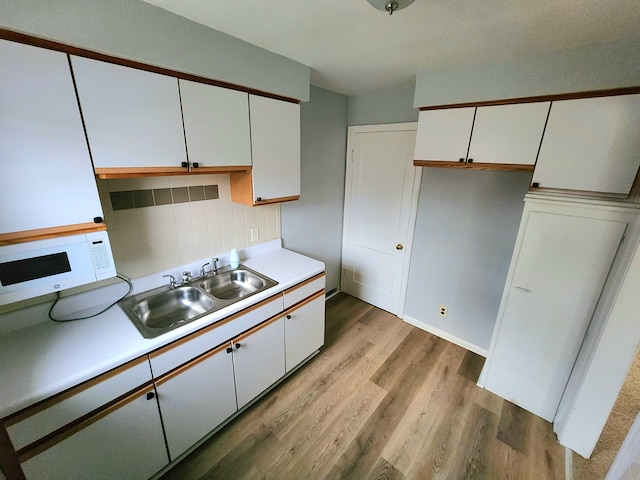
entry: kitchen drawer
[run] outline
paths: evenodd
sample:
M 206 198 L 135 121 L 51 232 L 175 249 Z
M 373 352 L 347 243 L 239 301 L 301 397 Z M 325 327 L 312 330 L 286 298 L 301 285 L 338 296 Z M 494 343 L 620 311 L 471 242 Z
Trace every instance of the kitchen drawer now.
M 151 373 L 146 356 L 135 360 L 60 394 L 25 409 L 3 420 L 16 451 L 102 406 L 151 380 Z
M 278 294 L 255 305 L 223 319 L 214 324 L 153 352 L 149 355 L 153 376 L 157 378 L 166 373 L 260 323 L 265 320 L 274 316 L 283 311 L 283 303 L 282 296 Z
M 284 291 L 284 309 L 289 308 L 294 305 L 320 290 L 325 288 L 325 282 L 326 278 L 324 273 L 321 273 L 295 286 Z

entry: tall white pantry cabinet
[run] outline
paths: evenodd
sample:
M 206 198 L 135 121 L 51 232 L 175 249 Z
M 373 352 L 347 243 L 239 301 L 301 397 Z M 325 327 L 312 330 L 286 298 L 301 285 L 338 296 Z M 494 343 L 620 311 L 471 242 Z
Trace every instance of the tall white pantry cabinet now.
M 484 387 L 549 421 L 553 420 L 570 374 L 613 264 L 621 249 L 625 235 L 637 238 L 637 209 L 632 205 L 622 205 L 608 202 L 553 200 L 542 196 L 528 195 L 505 286 L 485 370 Z

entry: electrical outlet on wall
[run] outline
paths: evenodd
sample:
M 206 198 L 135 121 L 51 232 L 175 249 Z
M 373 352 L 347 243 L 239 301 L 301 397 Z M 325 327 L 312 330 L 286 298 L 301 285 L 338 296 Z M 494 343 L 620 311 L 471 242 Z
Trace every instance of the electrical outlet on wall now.
M 251 238 L 251 242 L 255 242 L 259 240 L 259 229 L 257 228 L 251 228 L 250 232 Z
M 447 317 L 448 309 L 445 305 L 440 305 L 439 308 L 439 314 L 440 316 L 445 318 Z

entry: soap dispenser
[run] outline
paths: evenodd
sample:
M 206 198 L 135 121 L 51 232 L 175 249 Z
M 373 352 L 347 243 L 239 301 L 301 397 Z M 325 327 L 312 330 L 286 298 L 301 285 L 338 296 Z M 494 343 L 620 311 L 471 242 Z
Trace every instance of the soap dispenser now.
M 236 249 L 232 249 L 230 253 L 230 264 L 231 268 L 238 268 L 239 264 L 239 255 Z

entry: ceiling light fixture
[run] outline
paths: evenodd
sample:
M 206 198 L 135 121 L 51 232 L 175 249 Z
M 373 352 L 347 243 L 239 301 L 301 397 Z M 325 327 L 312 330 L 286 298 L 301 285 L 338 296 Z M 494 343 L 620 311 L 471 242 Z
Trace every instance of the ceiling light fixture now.
M 415 0 L 366 0 L 377 9 L 384 11 L 387 11 L 391 16 L 396 10 L 400 10 L 412 4 Z

